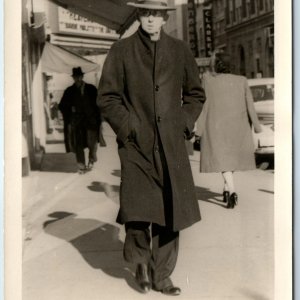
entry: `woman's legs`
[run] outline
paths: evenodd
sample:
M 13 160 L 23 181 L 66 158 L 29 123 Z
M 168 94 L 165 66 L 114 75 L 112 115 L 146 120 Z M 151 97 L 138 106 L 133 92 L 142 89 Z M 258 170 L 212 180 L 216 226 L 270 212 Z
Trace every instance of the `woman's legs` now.
M 230 194 L 234 193 L 235 191 L 234 183 L 233 178 L 233 172 L 231 171 L 225 171 L 223 172 L 222 173 L 223 178 L 224 180 L 224 191 L 229 191 Z
M 227 199 L 229 195 L 229 199 L 226 201 L 227 203 L 227 208 L 234 208 L 235 205 L 237 205 L 238 199 L 238 197 L 236 193 L 235 194 L 235 190 L 233 178 L 233 172 L 231 171 L 225 171 L 227 172 L 222 172 L 222 174 L 224 181 L 224 189 L 223 196 L 225 192 L 228 191 L 227 195 Z M 222 201 L 226 202 L 224 200 Z

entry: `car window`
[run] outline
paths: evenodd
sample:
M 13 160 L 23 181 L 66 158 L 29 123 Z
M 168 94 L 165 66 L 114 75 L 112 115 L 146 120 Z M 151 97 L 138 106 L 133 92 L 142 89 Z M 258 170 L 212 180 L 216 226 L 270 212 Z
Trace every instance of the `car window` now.
M 258 85 L 252 86 L 250 87 L 254 101 L 255 102 L 270 100 L 274 100 L 274 84 L 266 84 L 264 85 Z

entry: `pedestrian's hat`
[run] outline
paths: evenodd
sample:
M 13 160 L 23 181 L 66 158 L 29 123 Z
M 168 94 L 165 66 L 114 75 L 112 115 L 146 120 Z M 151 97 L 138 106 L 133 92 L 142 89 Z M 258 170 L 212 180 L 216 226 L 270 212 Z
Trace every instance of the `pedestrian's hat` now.
M 153 10 L 174 10 L 177 8 L 169 6 L 168 5 L 168 0 L 137 0 L 134 2 L 128 2 L 127 5 L 132 6 L 138 8 L 148 9 Z
M 81 76 L 85 74 L 83 73 L 81 67 L 76 67 L 72 69 L 72 77 L 77 76 Z

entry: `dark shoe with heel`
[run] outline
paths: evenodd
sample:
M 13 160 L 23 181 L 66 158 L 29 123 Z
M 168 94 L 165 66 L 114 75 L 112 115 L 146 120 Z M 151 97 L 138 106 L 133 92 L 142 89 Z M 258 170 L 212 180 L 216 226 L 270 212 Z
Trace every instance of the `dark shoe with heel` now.
M 147 264 L 138 264 L 136 270 L 136 280 L 143 293 L 146 293 L 150 291 L 151 287 L 151 283 L 149 277 L 148 267 Z
M 232 208 L 233 210 L 234 206 L 236 206 L 238 202 L 238 197 L 236 193 L 232 193 L 229 198 L 227 206 L 227 208 Z
M 228 203 L 230 195 L 229 191 L 224 191 L 223 194 L 223 201 L 224 203 Z

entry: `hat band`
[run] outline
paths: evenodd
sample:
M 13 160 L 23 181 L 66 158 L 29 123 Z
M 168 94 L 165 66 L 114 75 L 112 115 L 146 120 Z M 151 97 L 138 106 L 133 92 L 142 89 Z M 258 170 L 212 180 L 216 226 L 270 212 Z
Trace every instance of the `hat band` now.
M 141 4 L 152 5 L 158 5 L 162 6 L 167 7 L 167 3 L 159 1 L 151 1 L 141 0 L 143 1 L 138 1 L 137 4 Z

